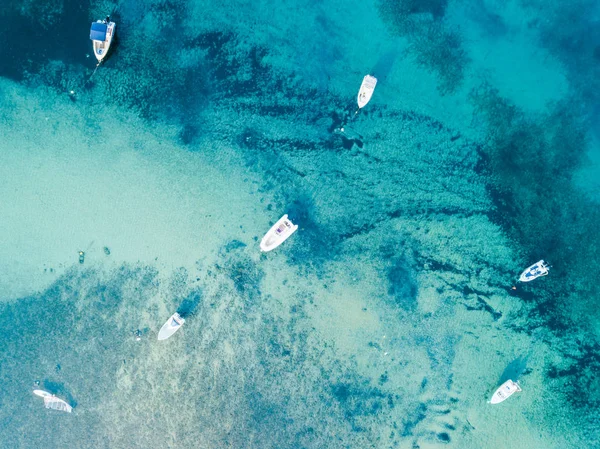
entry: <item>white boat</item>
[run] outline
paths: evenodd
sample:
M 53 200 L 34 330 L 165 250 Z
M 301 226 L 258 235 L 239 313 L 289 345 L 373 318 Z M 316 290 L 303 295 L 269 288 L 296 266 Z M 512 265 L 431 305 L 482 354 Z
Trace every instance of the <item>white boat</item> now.
M 93 44 L 94 53 L 99 63 L 103 61 L 109 50 L 115 31 L 115 23 L 110 21 L 110 17 L 108 17 L 102 21 L 99 20 L 91 24 L 90 35 L 90 39 L 92 40 Z
M 185 323 L 185 319 L 184 319 L 177 313 L 175 313 L 167 320 L 161 328 L 158 334 L 158 340 L 164 340 L 170 337 Z
M 261 241 L 260 246 L 261 251 L 266 252 L 270 251 L 276 248 L 292 235 L 298 228 L 298 226 L 293 224 L 288 218 L 288 214 L 285 214 L 275 223 L 265 235 Z
M 545 264 L 544 260 L 540 260 L 531 266 L 526 269 L 520 276 L 519 280 L 522 282 L 529 282 L 539 277 L 548 275 L 549 269 L 548 271 L 549 265 Z
M 63 411 L 68 413 L 72 413 L 72 407 L 68 403 L 52 394 L 43 390 L 34 390 L 33 393 L 38 396 L 43 398 L 44 402 L 45 408 Z
M 370 100 L 372 96 L 377 83 L 377 79 L 370 75 L 366 75 L 363 79 L 358 95 L 357 100 L 359 110 L 364 107 Z
M 517 382 L 513 382 L 512 380 L 508 380 L 498 388 L 493 395 L 490 401 L 491 404 L 497 404 L 505 400 L 516 392 L 522 391 L 520 387 Z

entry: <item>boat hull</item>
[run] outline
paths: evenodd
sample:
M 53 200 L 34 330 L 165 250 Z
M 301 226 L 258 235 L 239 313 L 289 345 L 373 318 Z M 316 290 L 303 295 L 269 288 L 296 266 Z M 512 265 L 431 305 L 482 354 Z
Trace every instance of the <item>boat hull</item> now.
M 177 313 L 175 313 L 164 323 L 160 330 L 158 334 L 158 340 L 165 340 L 171 337 L 174 333 L 178 331 L 185 322 L 185 320 Z
M 516 392 L 521 390 L 518 383 L 511 381 L 513 380 L 508 380 L 497 389 L 490 400 L 490 404 L 497 404 L 503 402 Z
M 72 407 L 65 401 L 61 399 L 50 393 L 43 390 L 34 390 L 33 393 L 38 396 L 43 398 L 44 402 L 45 408 L 50 409 L 67 412 L 68 413 L 72 413 Z
M 364 107 L 370 100 L 372 96 L 377 83 L 377 79 L 370 75 L 366 75 L 363 79 L 357 98 L 357 103 L 359 109 Z
M 114 35 L 116 25 L 114 22 L 110 22 L 107 24 L 106 39 L 103 41 L 93 40 L 93 46 L 94 54 L 98 62 L 102 62 L 105 58 L 109 51 Z
M 298 226 L 293 224 L 288 218 L 287 213 L 275 223 L 265 235 L 261 241 L 260 246 L 261 251 L 266 252 L 271 251 L 279 246 L 293 234 L 298 228 Z
M 548 268 L 544 261 L 545 260 L 541 260 L 524 270 L 521 274 L 519 280 L 521 282 L 529 282 L 540 277 L 545 276 L 549 273 Z

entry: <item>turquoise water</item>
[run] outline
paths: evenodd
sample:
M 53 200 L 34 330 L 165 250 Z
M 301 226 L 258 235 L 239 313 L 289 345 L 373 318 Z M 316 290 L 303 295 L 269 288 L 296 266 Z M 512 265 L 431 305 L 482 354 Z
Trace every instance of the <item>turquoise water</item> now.
M 600 448 L 600 290 L 600 130 L 598 2 L 583 0 L 568 2 L 465 0 L 342 2 L 216 2 L 154 0 L 85 2 L 9 2 L 0 11 L 4 37 L 0 52 L 0 403 L 0 448 L 157 448 Z M 117 39 L 106 62 L 92 76 L 94 65 L 88 23 L 109 14 L 117 24 Z M 300 229 L 276 251 L 261 255 L 258 242 L 273 223 L 286 212 Z M 379 79 L 371 102 L 354 117 L 358 87 L 368 72 Z M 552 264 L 549 275 L 527 284 L 516 284 L 520 271 L 542 258 Z M 519 380 L 523 391 L 494 407 L 487 403 L 496 388 L 507 379 Z M 71 415 L 44 408 L 35 387 L 54 393 L 74 407 Z M 177 310 L 187 321 L 171 339 L 157 342 L 158 329 Z

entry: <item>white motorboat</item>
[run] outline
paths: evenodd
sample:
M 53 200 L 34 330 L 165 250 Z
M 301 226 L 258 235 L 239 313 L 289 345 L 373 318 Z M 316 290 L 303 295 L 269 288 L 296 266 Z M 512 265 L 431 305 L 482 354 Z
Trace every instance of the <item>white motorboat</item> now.
M 93 43 L 94 54 L 96 57 L 99 63 L 101 63 L 108 53 L 115 31 L 115 23 L 110 21 L 110 17 L 108 15 L 105 20 L 101 21 L 99 20 L 91 24 L 90 37 Z
M 265 235 L 261 241 L 260 246 L 261 251 L 266 252 L 270 251 L 276 248 L 291 236 L 298 228 L 298 226 L 293 224 L 288 218 L 288 214 L 285 214 L 275 223 Z
M 357 100 L 359 110 L 364 107 L 370 100 L 372 96 L 377 83 L 377 79 L 370 75 L 366 75 L 363 79 L 358 95 Z
M 52 394 L 43 390 L 37 390 L 37 389 L 32 392 L 36 395 L 43 398 L 44 402 L 45 408 L 63 411 L 68 413 L 72 413 L 72 408 L 68 403 Z
M 522 282 L 529 282 L 539 277 L 548 275 L 549 271 L 549 266 L 543 261 L 545 260 L 541 260 L 526 269 L 520 276 L 519 280 Z
M 497 404 L 505 400 L 516 392 L 522 391 L 520 387 L 517 382 L 513 382 L 512 380 L 508 380 L 500 386 L 495 392 L 492 397 L 490 401 L 491 404 Z
M 175 313 L 167 320 L 161 328 L 158 334 L 158 340 L 165 340 L 172 336 L 186 321 L 177 313 Z

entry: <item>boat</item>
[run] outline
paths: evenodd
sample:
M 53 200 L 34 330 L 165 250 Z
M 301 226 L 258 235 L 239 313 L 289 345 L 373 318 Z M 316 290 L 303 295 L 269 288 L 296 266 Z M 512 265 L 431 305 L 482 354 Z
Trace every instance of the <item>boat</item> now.
M 110 21 L 110 17 L 108 16 L 103 21 L 99 20 L 91 24 L 90 37 L 93 43 L 94 54 L 100 64 L 106 56 L 110 48 L 111 43 L 114 36 L 115 28 L 115 23 Z
M 370 75 L 366 75 L 363 79 L 358 95 L 357 100 L 359 110 L 364 107 L 370 100 L 372 96 L 377 83 L 377 79 Z
M 291 236 L 298 228 L 298 226 L 293 224 L 288 218 L 288 214 L 285 214 L 275 223 L 265 235 L 261 241 L 260 246 L 261 251 L 266 252 L 270 251 L 276 248 Z
M 549 266 L 543 261 L 545 260 L 540 260 L 526 269 L 520 276 L 519 280 L 522 282 L 529 282 L 539 277 L 548 275 L 549 271 Z
M 512 395 L 516 392 L 522 391 L 520 387 L 517 382 L 513 382 L 512 380 L 508 380 L 500 386 L 495 392 L 489 402 L 492 404 L 497 404 L 502 402 Z
M 174 313 L 164 324 L 161 328 L 158 334 L 158 340 L 165 340 L 171 337 L 175 332 L 181 328 L 185 321 L 178 313 Z
M 44 402 L 45 408 L 63 411 L 68 413 L 72 413 L 72 408 L 68 403 L 63 400 L 58 398 L 54 395 L 46 391 L 42 390 L 37 390 L 37 389 L 32 392 L 36 395 L 43 398 Z

